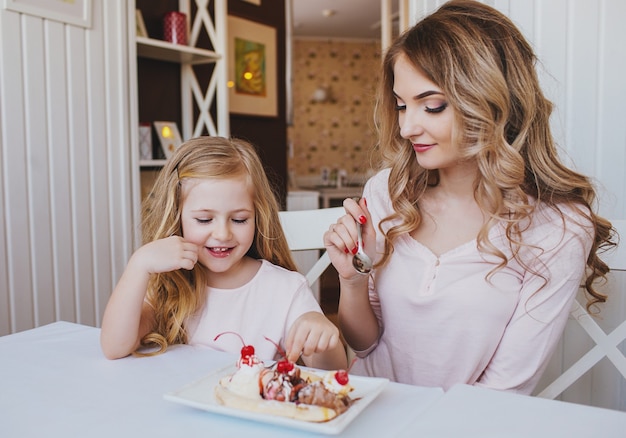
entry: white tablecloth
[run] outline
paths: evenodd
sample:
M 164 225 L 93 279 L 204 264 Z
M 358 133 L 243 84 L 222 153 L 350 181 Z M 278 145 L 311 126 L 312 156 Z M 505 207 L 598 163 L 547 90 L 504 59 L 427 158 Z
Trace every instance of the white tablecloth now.
M 99 329 L 65 322 L 59 322 L 31 330 L 0 338 L 0 436 L 4 438 L 23 437 L 252 437 L 301 437 L 318 436 L 313 433 L 214 414 L 165 400 L 162 395 L 208 375 L 212 371 L 234 363 L 236 356 L 188 346 L 175 346 L 163 355 L 147 358 L 130 357 L 114 361 L 105 359 L 99 347 Z M 342 433 L 341 437 L 406 437 L 515 438 L 519 437 L 572 438 L 626 438 L 626 413 L 460 385 L 454 387 L 445 394 L 439 389 L 391 383 Z
M 410 437 L 447 438 L 451 437 L 478 438 L 626 438 L 626 413 L 617 411 L 510 393 L 466 385 L 457 385 L 450 389 L 423 414 L 413 420 L 410 425 L 398 436 Z
M 65 322 L 59 322 L 35 329 L 0 338 L 0 436 L 8 438 L 19 437 L 222 437 L 300 437 L 317 436 L 312 433 L 218 415 L 164 400 L 163 393 L 175 390 L 208 374 L 212 371 L 234 363 L 237 357 L 201 348 L 177 346 L 158 356 L 146 358 L 130 357 L 113 361 L 105 359 L 99 347 L 99 329 Z M 391 437 L 402 433 L 412 420 L 443 395 L 442 390 L 391 383 L 344 431 L 341 436 L 364 437 Z

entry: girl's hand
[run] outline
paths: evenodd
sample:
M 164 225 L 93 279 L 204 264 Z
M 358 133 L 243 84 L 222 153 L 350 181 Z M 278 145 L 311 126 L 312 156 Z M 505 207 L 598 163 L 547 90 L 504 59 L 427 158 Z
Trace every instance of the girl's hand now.
M 287 359 L 293 362 L 297 361 L 301 354 L 304 356 L 309 356 L 315 353 L 322 353 L 336 348 L 341 342 L 338 328 L 320 312 L 307 312 L 299 317 L 294 323 L 289 331 L 285 344 L 287 355 Z
M 179 269 L 192 270 L 196 263 L 198 258 L 198 248 L 196 244 L 185 241 L 183 237 L 177 236 L 171 236 L 166 238 L 157 240 L 146 244 L 137 250 L 133 255 L 130 262 L 150 274 L 160 273 L 173 271 Z
M 375 231 L 371 223 L 371 217 L 367 207 L 365 198 L 361 198 L 358 202 L 351 198 L 344 199 L 343 205 L 347 214 L 343 216 L 334 224 L 330 226 L 328 231 L 324 235 L 324 244 L 332 263 L 337 271 L 340 277 L 347 280 L 354 279 L 358 277 L 368 278 L 356 271 L 352 263 L 353 257 L 358 250 L 357 237 L 357 220 L 362 226 L 363 249 L 372 260 L 375 260 L 373 256 L 375 247 Z

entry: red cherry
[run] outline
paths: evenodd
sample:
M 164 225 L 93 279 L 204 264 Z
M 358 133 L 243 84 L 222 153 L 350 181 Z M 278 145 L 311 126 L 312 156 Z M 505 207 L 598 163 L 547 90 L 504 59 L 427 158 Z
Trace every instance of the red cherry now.
M 262 336 L 266 339 L 272 343 L 276 348 L 280 354 L 284 359 L 276 364 L 276 370 L 280 373 L 287 373 L 292 370 L 295 365 L 287 359 L 287 353 L 275 342 L 266 336 Z
M 284 359 L 276 363 L 276 372 L 283 374 L 287 374 L 295 368 L 295 364 L 289 361 L 286 356 L 286 352 L 276 342 L 265 336 L 266 341 L 267 340 L 273 344 Z
M 280 374 L 285 374 L 293 370 L 294 369 L 294 365 L 293 363 L 286 360 L 282 360 L 284 361 L 279 361 L 277 364 L 277 372 L 282 373 Z
M 251 345 L 245 345 L 241 350 L 241 355 L 243 359 L 248 358 L 255 355 L 255 350 L 253 346 Z
M 349 376 L 347 371 L 345 370 L 340 370 L 335 373 L 335 380 L 341 385 L 347 385 L 349 381 Z
M 221 336 L 225 334 L 233 334 L 239 337 L 243 345 L 244 345 L 241 350 L 241 358 L 245 363 L 249 363 L 251 358 L 255 355 L 255 348 L 251 345 L 246 345 L 241 335 L 235 332 L 230 331 L 226 331 L 219 334 L 215 336 L 214 341 L 215 341 Z

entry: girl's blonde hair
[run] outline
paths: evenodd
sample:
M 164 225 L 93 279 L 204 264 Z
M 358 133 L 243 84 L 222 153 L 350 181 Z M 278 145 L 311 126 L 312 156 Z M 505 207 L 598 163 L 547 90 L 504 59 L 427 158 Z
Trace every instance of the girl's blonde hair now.
M 614 246 L 614 231 L 610 222 L 595 214 L 596 193 L 588 178 L 568 168 L 560 161 L 549 123 L 552 103 L 544 97 L 535 68 L 537 60 L 532 48 L 510 19 L 493 8 L 475 1 L 454 0 L 448 2 L 400 36 L 385 54 L 376 107 L 376 120 L 380 141 L 377 151 L 382 158 L 381 167 L 390 168 L 389 187 L 394 213 L 383 221 L 400 220 L 401 224 L 390 228 L 385 235 L 385 248 L 381 263 L 386 263 L 393 251 L 393 242 L 399 235 L 416 230 L 422 220 L 418 202 L 427 187 L 438 184 L 438 173 L 420 167 L 409 142 L 401 137 L 394 93 L 394 65 L 399 56 L 403 56 L 442 89 L 457 116 L 453 131 L 453 140 L 463 146 L 466 158 L 477 161 L 480 176 L 475 184 L 475 200 L 489 219 L 480 231 L 477 240 L 480 249 L 499 256 L 504 267 L 507 257 L 489 241 L 488 231 L 497 222 L 505 221 L 507 236 L 517 257 L 519 247 L 524 245 L 521 238 L 523 226 L 537 208 L 527 200 L 530 196 L 560 212 L 556 204 L 567 204 L 575 208 L 594 225 L 594 242 L 587 261 L 588 273 L 585 282 L 589 305 L 606 300 L 606 296 L 593 289 L 594 281 L 608 272 L 608 267 L 597 255 L 599 249 Z
M 245 175 L 252 193 L 255 212 L 255 235 L 253 243 L 247 255 L 256 259 L 264 259 L 290 270 L 296 270 L 278 215 L 279 204 L 255 149 L 250 143 L 238 139 L 217 137 L 200 137 L 189 140 L 179 147 L 160 172 L 149 195 L 143 203 L 143 239 L 145 243 L 175 235 L 182 236 L 181 219 L 182 203 L 181 182 L 186 179 L 227 179 Z M 180 270 L 154 275 L 149 282 L 147 299 L 155 312 L 154 330 L 142 339 L 142 345 L 158 345 L 158 351 L 148 354 L 157 354 L 165 351 L 168 345 L 187 342 L 184 321 L 202 306 L 207 280 L 207 269 L 197 263 L 191 271 Z

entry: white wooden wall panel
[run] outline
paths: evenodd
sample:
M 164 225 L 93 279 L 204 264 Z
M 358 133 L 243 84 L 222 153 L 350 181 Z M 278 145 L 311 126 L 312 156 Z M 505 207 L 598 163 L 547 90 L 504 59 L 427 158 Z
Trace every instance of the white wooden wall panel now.
M 551 120 L 554 133 L 562 150 L 564 160 L 581 172 L 595 178 L 599 191 L 599 212 L 609 219 L 626 219 L 626 101 L 626 83 L 623 76 L 626 71 L 626 27 L 623 22 L 626 15 L 626 3 L 622 0 L 493 0 L 484 2 L 495 7 L 512 18 L 533 45 L 539 58 L 538 73 L 547 96 L 556 106 Z M 603 360 L 561 396 L 562 400 L 616 409 L 626 410 L 626 382 L 609 361 Z M 581 357 L 593 345 L 586 334 L 575 321 L 571 321 L 539 388 Z M 609 284 L 604 289 L 610 298 L 608 304 L 603 307 L 598 323 L 608 333 L 626 318 L 626 274 L 618 272 L 611 275 Z M 443 4 L 444 0 L 412 0 L 409 5 L 410 23 L 414 23 L 421 17 Z
M 109 294 L 112 289 L 111 283 L 107 279 L 111 272 L 111 262 L 110 258 L 111 248 L 109 244 L 110 228 L 110 211 L 101 211 L 99 205 L 110 204 L 108 169 L 111 164 L 108 158 L 107 118 L 107 96 L 110 89 L 106 86 L 109 67 L 106 57 L 105 46 L 105 37 L 109 37 L 102 25 L 102 20 L 97 20 L 94 24 L 92 30 L 88 35 L 87 42 L 87 95 L 90 108 L 88 115 L 90 155 L 90 167 L 89 171 L 91 183 L 90 204 L 91 231 L 93 250 L 93 265 L 92 306 L 89 310 L 92 315 L 92 324 L 98 324 L 100 312 L 104 310 L 100 298 Z M 101 289 L 106 286 L 106 291 Z
M 29 213 L 28 228 L 30 252 L 32 258 L 30 273 L 33 285 L 34 319 L 39 323 L 47 323 L 54 322 L 52 289 L 47 286 L 52 279 L 52 258 L 49 225 L 51 221 L 49 189 L 49 155 L 47 150 L 45 125 L 46 115 L 45 107 L 41 105 L 45 90 L 44 66 L 43 27 L 39 18 L 24 16 L 22 20 L 22 28 L 25 35 L 23 50 L 24 70 L 24 110 L 29 116 L 25 118 L 25 135 L 28 166 L 27 171 L 28 205 L 27 209 Z
M 563 144 L 576 167 L 583 173 L 591 175 L 597 174 L 598 154 L 600 147 L 598 140 L 598 102 L 596 98 L 598 94 L 600 55 L 600 49 L 599 8 L 585 1 L 575 3 L 568 10 L 568 39 L 566 48 L 568 55 L 566 94 L 568 99 L 564 109 L 565 113 L 566 125 L 575 128 L 566 132 L 566 136 Z M 579 28 L 584 26 L 589 30 L 585 33 L 577 32 Z
M 604 215 L 615 218 L 626 218 L 626 141 L 626 84 L 624 80 L 626 69 L 626 27 L 624 21 L 626 14 L 626 2 L 618 0 L 606 0 L 600 3 L 601 16 L 599 25 L 600 33 L 598 50 L 600 54 L 600 78 L 597 91 L 598 101 L 598 114 L 589 113 L 590 118 L 596 115 L 598 122 L 598 138 L 596 145 L 598 153 L 599 165 L 595 174 L 606 188 L 609 194 L 602 206 Z M 584 29 L 585 21 L 581 20 L 580 25 L 577 31 Z
M 76 294 L 76 321 L 85 324 L 95 324 L 93 296 L 94 279 L 93 238 L 92 214 L 91 209 L 93 182 L 90 178 L 91 158 L 88 117 L 90 110 L 87 83 L 88 67 L 86 63 L 88 56 L 84 31 L 78 28 L 68 26 L 66 44 L 68 48 L 67 69 L 69 104 L 67 110 L 69 115 L 70 177 L 70 188 L 72 199 L 71 212 L 73 228 L 72 242 L 74 254 L 74 270 Z
M 55 54 L 46 58 L 46 81 L 45 107 L 48 117 L 45 127 L 48 139 L 51 175 L 50 183 L 51 209 L 52 220 L 51 225 L 54 271 L 65 275 L 55 275 L 52 284 L 55 294 L 55 320 L 74 320 L 76 308 L 74 292 L 74 258 L 71 244 L 72 240 L 71 199 L 69 129 L 68 113 L 64 109 L 68 107 L 68 83 L 65 68 L 67 61 L 65 42 L 65 26 L 60 23 L 49 21 L 46 26 L 44 45 L 46 52 Z
M 542 2 L 535 6 L 534 14 L 535 24 L 532 38 L 536 52 L 541 62 L 538 69 L 543 89 L 555 106 L 551 118 L 553 133 L 560 145 L 564 147 L 565 128 L 564 122 L 565 104 L 566 99 L 565 90 L 567 83 L 567 53 L 564 49 L 567 45 L 567 0 L 553 0 Z
M 30 237 L 25 226 L 28 222 L 26 147 L 23 92 L 24 86 L 22 65 L 21 22 L 13 17 L 9 19 L 3 15 L 0 19 L 2 36 L 0 42 L 2 49 L 2 81 L 0 98 L 6 102 L 11 102 L 11 106 L 3 105 L 2 115 L 3 119 L 2 139 L 3 159 L 4 211 L 5 221 L 7 280 L 8 289 L 6 293 L 7 299 L 3 306 L 3 315 L 6 319 L 5 325 L 12 331 L 29 328 L 34 326 L 32 290 L 32 280 L 30 272 Z M 17 294 L 12 292 L 17 290 L 29 292 Z M 11 69 L 5 69 L 4 65 L 13 65 Z M 12 34 L 13 38 L 3 36 Z
M 23 330 L 58 320 L 97 325 L 114 284 L 124 268 L 134 242 L 131 195 L 131 155 L 129 99 L 128 9 L 125 0 L 93 0 L 93 26 L 87 29 L 0 9 L 0 170 L 0 206 L 2 213 L 0 220 L 0 335 Z
M 9 320 L 7 316 L 9 311 L 9 286 L 8 277 L 7 254 L 7 242 L 5 235 L 7 228 L 7 224 L 5 218 L 5 211 L 6 205 L 3 190 L 0 190 L 0 206 L 3 206 L 0 210 L 0 333 L 10 333 L 10 327 Z M 4 184 L 3 178 L 6 173 L 2 165 L 5 161 L 3 148 L 0 146 L 0 189 Z M 0 94 L 2 91 L 2 75 L 0 71 Z M 2 127 L 2 123 L 0 123 L 0 138 L 3 138 Z M 2 120 L 2 108 L 0 104 L 0 120 Z M 0 58 L 2 50 L 0 48 Z M 2 60 L 0 59 L 0 66 Z

